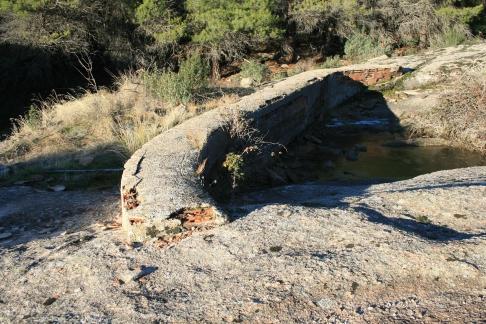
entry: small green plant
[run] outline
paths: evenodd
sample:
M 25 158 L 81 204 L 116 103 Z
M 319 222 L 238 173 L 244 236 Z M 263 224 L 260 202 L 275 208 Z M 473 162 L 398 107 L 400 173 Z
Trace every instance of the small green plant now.
M 360 32 L 353 35 L 346 41 L 344 51 L 347 58 L 353 61 L 360 61 L 368 59 L 374 57 L 379 56 L 386 53 L 386 49 L 376 40 L 370 36 Z
M 145 72 L 143 76 L 143 81 L 145 85 L 153 95 L 173 105 L 182 103 L 186 103 L 193 100 L 199 91 L 206 87 L 208 82 L 209 66 L 199 55 L 195 54 L 190 56 L 184 61 L 181 64 L 178 72 L 153 70 L 149 72 Z
M 207 62 L 198 54 L 192 54 L 185 60 L 181 63 L 180 68 L 178 73 L 180 81 L 184 82 L 187 88 L 196 89 L 207 86 L 209 73 L 209 66 Z
M 420 216 L 415 217 L 416 220 L 421 223 L 427 224 L 431 223 L 430 219 L 426 216 L 422 215 L 418 215 Z
M 28 111 L 23 120 L 25 124 L 27 124 L 32 128 L 40 127 L 42 123 L 42 114 L 41 109 L 35 106 L 31 106 Z
M 228 153 L 226 156 L 225 160 L 223 163 L 223 167 L 227 169 L 230 173 L 232 178 L 232 188 L 235 189 L 240 181 L 244 179 L 244 174 L 243 170 L 244 160 L 243 156 L 241 154 L 233 153 Z
M 240 72 L 241 77 L 246 78 L 251 78 L 256 84 L 260 84 L 264 81 L 265 81 L 269 78 L 270 72 L 267 66 L 266 65 L 253 60 L 249 60 L 244 62 L 241 67 L 241 74 Z
M 327 57 L 325 61 L 320 65 L 320 68 L 327 69 L 332 68 L 336 68 L 342 66 L 341 60 L 339 56 L 337 55 L 331 57 Z

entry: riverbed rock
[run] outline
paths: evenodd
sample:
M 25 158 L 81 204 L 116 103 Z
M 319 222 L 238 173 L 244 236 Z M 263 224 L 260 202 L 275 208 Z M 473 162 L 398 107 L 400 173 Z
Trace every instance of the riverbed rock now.
M 119 227 L 108 230 L 100 225 L 115 221 L 119 203 L 118 195 L 106 192 L 62 192 L 56 197 L 51 193 L 17 192 L 18 188 L 0 188 L 0 206 L 11 203 L 21 209 L 12 211 L 9 222 L 1 222 L 5 232 L 15 227 L 26 227 L 26 231 L 0 242 L 2 283 L 0 290 L 0 317 L 2 322 L 36 321 L 41 322 L 221 322 L 225 319 L 246 322 L 348 322 L 352 323 L 425 322 L 481 322 L 486 316 L 486 242 L 484 238 L 486 225 L 486 166 L 438 172 L 403 181 L 374 185 L 337 185 L 307 184 L 281 187 L 239 196 L 227 206 L 234 222 L 196 233 L 170 245 L 159 246 L 157 241 L 130 245 Z M 56 225 L 55 231 L 40 235 L 30 230 L 41 210 L 47 212 L 44 219 L 61 219 L 57 208 L 77 211 L 68 219 L 73 225 Z M 45 299 L 53 296 L 57 299 L 49 306 L 44 305 Z M 420 216 L 428 216 L 429 223 L 419 222 Z M 141 271 L 144 264 L 149 272 Z M 133 280 L 140 273 L 146 275 Z

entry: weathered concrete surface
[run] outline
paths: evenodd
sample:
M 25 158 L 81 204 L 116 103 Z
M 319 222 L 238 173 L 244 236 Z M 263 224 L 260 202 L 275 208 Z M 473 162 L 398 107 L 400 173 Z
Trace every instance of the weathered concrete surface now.
M 462 45 L 455 47 L 451 47 L 426 51 L 427 52 L 406 56 L 389 58 L 385 56 L 379 57 L 368 61 L 367 64 L 372 64 L 377 66 L 384 65 L 395 64 L 412 69 L 418 70 L 403 82 L 405 89 L 415 89 L 439 85 L 441 83 L 446 83 L 454 76 L 478 64 L 486 63 L 486 43 L 485 41 L 472 45 Z
M 272 85 L 244 98 L 236 104 L 211 111 L 188 121 L 162 134 L 148 143 L 127 162 L 122 181 L 123 223 L 131 239 L 142 241 L 146 239 L 147 227 L 162 231 L 167 226 L 172 226 L 175 220 L 166 221 L 170 216 L 184 208 L 215 206 L 216 216 L 214 223 L 219 224 L 225 222 L 225 216 L 216 206 L 214 201 L 202 187 L 202 177 L 207 176 L 212 167 L 223 158 L 229 144 L 229 138 L 220 130 L 225 121 L 225 111 L 237 110 L 246 114 L 247 118 L 254 120 L 256 128 L 266 135 L 268 141 L 286 144 L 296 136 L 324 110 L 333 108 L 360 91 L 359 81 L 371 85 L 384 81 L 388 81 L 399 75 L 399 67 L 416 71 L 399 81 L 403 89 L 418 89 L 415 94 L 408 91 L 406 100 L 395 102 L 389 101 L 389 108 L 396 116 L 405 120 L 418 112 L 436 105 L 440 89 L 426 90 L 420 89 L 441 83 L 446 84 L 448 79 L 455 74 L 486 60 L 486 43 L 467 46 L 462 46 L 431 51 L 417 55 L 394 58 L 383 57 L 374 59 L 366 63 L 336 69 L 308 71 Z M 197 168 L 203 170 L 202 174 L 194 173 Z
M 17 201 L 20 210 L 8 215 L 9 223 L 2 223 L 0 233 L 11 232 L 14 236 L 0 241 L 0 270 L 2 277 L 0 288 L 0 323 L 36 322 L 235 322 L 253 323 L 326 322 L 426 322 L 482 322 L 486 316 L 486 166 L 466 169 L 444 171 L 401 182 L 367 186 L 303 185 L 274 189 L 264 194 L 254 194 L 231 206 L 231 215 L 241 217 L 234 222 L 194 235 L 171 247 L 160 248 L 152 244 L 131 246 L 125 243 L 123 230 L 111 228 L 109 222 L 118 212 L 116 195 L 102 192 L 82 193 L 73 192 L 53 193 L 0 188 L 0 200 Z M 49 221 L 34 227 L 40 209 Z
M 238 111 L 246 118 L 253 121 L 253 126 L 266 136 L 264 140 L 285 145 L 327 110 L 335 107 L 347 99 L 363 90 L 363 84 L 352 79 L 374 84 L 380 81 L 388 81 L 400 73 L 400 69 L 397 65 L 375 67 L 371 65 L 358 65 L 351 68 L 311 71 L 300 74 L 265 88 L 244 98 L 234 105 L 214 110 L 191 119 L 153 139 L 134 154 L 126 164 L 122 179 L 122 206 L 123 224 L 132 240 L 143 241 L 147 239 L 147 228 L 153 231 L 163 231 L 177 221 L 169 218 L 184 208 L 205 207 L 214 207 L 217 216 L 214 223 L 219 224 L 224 222 L 224 215 L 217 209 L 214 201 L 203 188 L 201 176 L 206 176 L 217 161 L 221 160 L 227 152 L 227 148 L 230 143 L 229 137 L 221 130 L 225 122 L 225 111 Z M 197 176 L 196 169 L 204 164 L 204 171 Z

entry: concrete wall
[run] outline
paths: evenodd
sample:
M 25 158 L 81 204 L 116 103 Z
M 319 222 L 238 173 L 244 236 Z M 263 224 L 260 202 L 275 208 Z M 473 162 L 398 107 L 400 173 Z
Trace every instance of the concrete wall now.
M 365 67 L 351 70 L 341 69 L 308 71 L 269 86 L 246 97 L 231 106 L 213 110 L 191 119 L 156 137 L 135 153 L 125 165 L 121 186 L 123 224 L 131 240 L 140 241 L 147 239 L 147 229 L 162 231 L 177 221 L 170 217 L 184 208 L 205 207 L 212 207 L 216 215 L 214 223 L 223 223 L 226 217 L 218 208 L 213 198 L 204 190 L 203 179 L 226 154 L 231 141 L 222 127 L 227 123 L 226 111 L 235 110 L 253 121 L 251 125 L 266 135 L 265 140 L 286 145 L 326 111 L 335 107 L 364 89 L 362 81 L 371 80 L 371 84 L 389 80 L 400 72 L 398 67 Z

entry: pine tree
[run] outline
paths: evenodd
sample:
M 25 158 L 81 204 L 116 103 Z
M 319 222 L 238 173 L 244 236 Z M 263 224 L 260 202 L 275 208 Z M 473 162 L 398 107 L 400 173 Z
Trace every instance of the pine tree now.
M 169 0 L 143 0 L 141 4 L 136 9 L 135 15 L 136 21 L 148 34 L 152 35 L 159 44 L 164 45 L 177 43 L 186 35 L 187 25 L 180 12 L 180 8 L 177 8 L 174 2 Z
M 276 0 L 186 0 L 187 19 L 190 23 L 192 34 L 192 41 L 204 47 L 210 55 L 212 63 L 213 78 L 220 78 L 220 62 L 222 58 L 233 58 L 239 56 L 244 51 L 246 47 L 280 37 L 283 31 L 279 28 L 280 19 L 275 13 L 278 4 Z

